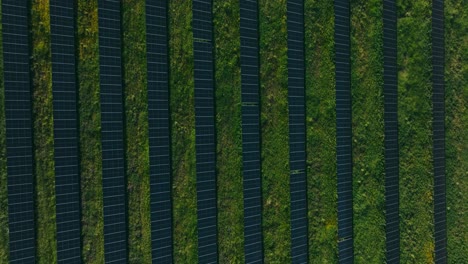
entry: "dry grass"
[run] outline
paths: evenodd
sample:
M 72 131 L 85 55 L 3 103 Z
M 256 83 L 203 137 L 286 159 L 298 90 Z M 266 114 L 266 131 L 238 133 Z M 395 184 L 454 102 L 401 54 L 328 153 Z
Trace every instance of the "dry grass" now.
M 47 264 L 57 262 L 57 255 L 55 209 L 55 184 L 54 161 L 54 153 L 52 91 L 52 74 L 50 40 L 50 25 L 49 4 L 49 0 L 33 0 L 31 4 L 31 9 L 30 13 L 32 29 L 31 34 L 32 51 L 31 56 L 33 95 L 33 143 L 35 163 L 34 165 L 35 173 L 35 192 L 36 218 L 37 262 Z

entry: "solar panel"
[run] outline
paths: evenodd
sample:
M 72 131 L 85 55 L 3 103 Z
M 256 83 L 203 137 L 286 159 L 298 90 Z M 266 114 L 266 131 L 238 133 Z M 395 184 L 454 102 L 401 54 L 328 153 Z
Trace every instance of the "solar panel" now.
M 9 234 L 9 247 L 10 251 L 9 258 L 10 263 L 35 263 L 35 231 L 34 208 L 34 187 L 33 164 L 32 131 L 31 97 L 30 74 L 28 24 L 28 1 L 8 0 L 2 0 L 2 9 L 3 43 L 5 99 L 7 174 Z
M 244 205 L 244 239 L 245 263 L 263 262 L 262 228 L 262 196 L 261 173 L 260 134 L 260 117 L 259 74 L 258 5 L 257 0 L 240 0 L 240 9 L 241 73 L 242 126 L 243 185 Z
M 444 42 L 444 0 L 434 0 L 432 4 L 432 61 L 433 71 L 432 75 L 433 87 L 433 95 L 432 99 L 433 107 L 433 155 L 434 177 L 434 194 L 435 248 L 435 259 L 436 263 L 447 263 L 447 251 L 446 210 L 446 188 L 445 165 L 445 109 L 444 70 L 444 63 L 445 59 L 444 54 L 445 49 Z
M 125 175 L 123 120 L 124 116 L 121 57 L 121 28 L 120 0 L 98 0 L 99 41 L 101 119 L 102 162 L 103 176 L 104 222 L 104 241 L 105 261 L 109 263 L 127 263 L 126 188 Z
M 306 162 L 306 136 L 305 113 L 305 78 L 304 55 L 304 8 L 302 0 L 288 0 L 287 5 L 288 47 L 288 94 L 289 116 L 290 177 L 291 217 L 291 254 L 293 263 L 308 263 L 308 230 L 307 207 L 307 185 Z
M 76 69 L 75 60 L 75 32 L 74 5 L 73 1 L 50 0 L 51 37 L 52 59 L 52 75 L 54 130 L 54 145 L 56 204 L 57 244 L 57 263 L 81 263 L 81 231 L 80 208 L 80 190 L 78 136 L 77 103 Z
M 398 77 L 397 68 L 397 22 L 396 5 L 395 0 L 384 0 L 383 5 L 383 44 L 384 66 L 384 96 L 385 150 L 385 196 L 386 238 L 386 259 L 387 263 L 399 263 L 399 245 L 400 241 L 399 228 L 399 159 L 398 136 L 398 114 L 397 110 L 398 106 L 398 90 L 397 81 Z
M 196 160 L 197 190 L 198 239 L 198 258 L 200 263 L 210 263 L 217 262 L 217 217 L 216 184 L 215 143 L 214 110 L 214 79 L 213 46 L 212 9 L 212 0 L 193 0 L 192 5 L 193 15 L 194 57 L 195 101 Z
M 152 256 L 153 262 L 162 263 L 173 263 L 172 213 L 171 190 L 170 134 L 169 106 L 168 63 L 167 12 L 167 1 L 153 0 L 146 0 L 146 26 L 147 48 L 148 90 L 149 139 L 150 162 L 151 220 Z
M 338 241 L 339 259 L 340 263 L 353 263 L 353 212 L 352 189 L 352 138 L 351 115 L 350 51 L 350 17 L 349 0 L 334 0 L 335 24 L 335 55 L 336 89 L 336 99 L 337 159 L 338 217 Z

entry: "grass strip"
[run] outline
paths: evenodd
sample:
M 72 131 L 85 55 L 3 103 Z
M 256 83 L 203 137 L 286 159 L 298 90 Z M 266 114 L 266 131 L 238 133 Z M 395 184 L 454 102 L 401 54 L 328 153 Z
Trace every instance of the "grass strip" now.
M 400 203 L 401 263 L 432 263 L 434 250 L 433 229 L 433 186 L 432 151 L 432 107 L 431 100 L 432 92 L 431 73 L 432 69 L 431 56 L 431 1 L 403 1 L 399 0 L 397 4 L 398 28 L 398 83 L 399 103 L 398 107 L 399 115 L 400 172 Z
M 359 0 L 351 2 L 351 69 L 353 131 L 353 218 L 355 263 L 385 263 L 385 218 L 384 211 L 385 207 L 384 156 L 384 109 L 383 86 L 383 26 L 382 13 L 383 9 L 381 0 Z
M 289 261 L 291 256 L 290 215 L 289 160 L 288 94 L 287 87 L 287 45 L 286 0 L 273 1 L 259 0 L 260 47 L 260 74 L 261 92 L 262 160 L 263 224 L 265 263 L 285 263 Z
M 169 35 L 170 77 L 170 92 L 172 151 L 173 203 L 174 229 L 174 263 L 198 263 L 197 246 L 197 205 L 195 163 L 195 127 L 194 104 L 194 68 L 192 22 L 192 2 L 181 0 L 169 1 L 169 25 L 170 31 Z
M 2 1 L 0 0 L 0 263 L 8 263 L 9 253 L 9 246 L 8 223 L 8 207 L 7 184 L 6 154 L 6 135 L 5 118 L 4 97 L 3 52 L 2 32 L 1 15 L 2 10 L 1 3 Z
M 467 220 L 468 206 L 468 132 L 468 87 L 468 66 L 466 63 L 468 60 L 468 7 L 465 0 L 445 0 L 445 26 L 446 60 L 445 69 L 446 91 L 446 160 L 447 194 L 447 217 L 448 257 L 449 263 L 464 263 L 468 258 L 468 224 Z
M 336 140 L 335 81 L 334 50 L 334 8 L 333 1 L 323 0 L 305 0 L 306 89 L 307 152 L 309 237 L 309 263 L 338 263 L 337 236 L 337 191 L 336 186 L 337 182 L 336 175 Z
M 130 263 L 151 263 L 151 235 L 150 202 L 149 157 L 148 120 L 147 87 L 146 44 L 145 1 L 133 0 L 126 0 L 122 2 L 123 58 L 126 122 L 126 161 L 128 209 L 129 259 Z
M 36 194 L 36 242 L 37 263 L 55 263 L 57 260 L 55 208 L 55 184 L 54 161 L 54 154 L 52 90 L 52 71 L 51 60 L 49 0 L 33 0 L 31 3 L 30 17 L 31 29 L 31 40 L 32 48 L 31 55 L 33 95 L 33 135 L 35 162 L 34 166 L 35 170 Z
M 241 108 L 240 50 L 240 24 L 239 0 L 214 0 L 214 7 L 215 65 L 216 99 L 217 159 L 218 220 L 219 263 L 244 263 L 243 200 L 242 153 Z
M 77 22 L 77 55 L 78 53 L 77 62 L 79 90 L 80 147 L 81 168 L 82 222 L 83 263 L 104 263 L 103 207 L 102 184 L 102 162 L 101 135 L 100 131 L 101 121 L 100 110 L 99 75 L 98 21 L 97 4 L 97 0 L 92 1 L 78 1 Z

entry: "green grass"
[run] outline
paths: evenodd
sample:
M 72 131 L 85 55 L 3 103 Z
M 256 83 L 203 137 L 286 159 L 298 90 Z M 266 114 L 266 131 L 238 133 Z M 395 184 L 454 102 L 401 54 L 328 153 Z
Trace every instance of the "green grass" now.
M 325 0 L 305 0 L 305 7 L 306 86 L 307 148 L 308 198 L 309 236 L 309 263 L 338 263 L 337 237 L 337 218 L 336 161 L 335 80 L 334 51 L 334 24 L 333 1 Z
M 100 129 L 101 125 L 99 83 L 98 30 L 98 25 L 97 1 L 78 1 L 77 23 L 77 64 L 79 87 L 79 108 L 80 130 L 81 188 L 82 214 L 82 223 L 83 263 L 104 263 L 103 207 L 102 192 L 102 165 L 101 161 L 102 153 L 100 140 L 101 138 Z
M 36 207 L 36 232 L 37 246 L 36 250 L 37 262 L 46 264 L 51 263 L 55 263 L 57 259 L 56 248 L 55 193 L 55 184 L 53 139 L 53 127 L 52 88 L 50 36 L 50 27 L 49 4 L 49 0 L 33 0 L 31 6 L 31 25 L 35 25 L 32 29 L 31 34 L 32 52 L 31 57 L 33 93 L 33 126 L 34 156 L 35 160 L 34 167 L 35 171 L 36 193 L 35 201 Z
M 431 1 L 406 1 L 398 0 L 398 44 L 399 82 L 401 253 L 401 263 L 433 263 L 433 208 L 431 72 Z M 384 261 L 384 206 L 382 60 L 382 0 L 352 0 L 352 63 L 355 255 L 357 263 L 380 263 Z M 306 70 L 309 225 L 309 251 L 311 263 L 337 263 L 337 240 L 334 39 L 333 0 L 306 0 Z M 265 263 L 286 263 L 290 261 L 290 218 L 287 85 L 286 0 L 273 1 L 261 0 L 260 13 L 262 124 L 262 161 L 264 206 L 263 216 Z M 219 262 L 240 263 L 244 261 L 243 234 L 242 158 L 240 77 L 239 0 L 215 0 L 214 7 L 217 149 L 219 249 Z M 176 263 L 197 263 L 197 257 L 194 93 L 191 1 L 176 0 L 170 2 L 170 71 L 174 216 L 174 255 Z M 144 0 L 124 0 L 123 5 L 123 59 L 125 86 L 126 147 L 129 211 L 129 257 L 131 263 L 147 263 L 151 259 L 149 199 L 149 175 Z M 468 65 L 468 9 L 463 0 L 446 0 L 446 89 L 448 245 L 449 263 L 461 263 L 468 258 L 468 225 L 467 221 L 468 187 L 468 134 L 460 131 L 468 131 Z M 97 1 L 78 1 L 77 51 L 80 125 L 83 260 L 87 263 L 104 263 L 102 180 L 101 152 Z M 52 95 L 51 78 L 49 0 L 33 0 L 31 4 L 32 75 L 34 87 L 34 128 L 37 222 L 37 255 L 39 263 L 56 263 Z M 0 263 L 8 263 L 8 224 L 4 92 L 3 75 L 0 80 Z
M 465 0 L 445 0 L 446 52 L 445 76 L 446 84 L 446 152 L 447 162 L 446 166 L 447 184 L 447 213 L 448 257 L 449 263 L 462 263 L 468 259 L 468 223 L 467 219 L 468 207 L 468 132 L 468 87 L 468 66 L 466 62 L 468 61 L 468 7 Z
M 262 166 L 263 216 L 264 253 L 266 263 L 285 263 L 290 261 L 291 238 L 290 233 L 290 202 L 289 179 L 289 139 L 287 86 L 287 38 L 286 15 L 286 0 L 275 1 L 261 0 L 259 4 L 260 44 L 260 76 L 261 90 Z
M 148 120 L 146 50 L 145 1 L 125 0 L 122 4 L 123 28 L 123 58 L 125 101 L 126 123 L 126 145 L 128 212 L 129 258 L 130 263 L 151 263 L 151 239 L 150 200 L 149 159 Z
M 5 124 L 4 93 L 3 68 L 3 49 L 2 34 L 0 34 L 0 263 L 8 263 L 9 253 L 8 219 L 7 175 L 6 166 L 6 133 Z M 2 31 L 1 16 L 1 0 L 0 1 L 0 32 Z
M 216 101 L 217 157 L 218 218 L 218 235 L 219 263 L 244 263 L 243 202 L 242 159 L 241 114 L 240 44 L 239 18 L 239 0 L 214 0 L 214 6 L 215 63 Z
M 354 252 L 356 263 L 385 263 L 385 254 L 384 175 L 384 110 L 383 85 L 382 0 L 357 0 L 351 2 L 351 71 L 353 131 L 353 205 Z
M 401 263 L 432 263 L 434 247 L 433 234 L 433 188 L 432 143 L 432 115 L 431 96 L 432 92 L 431 73 L 432 68 L 431 61 L 431 3 L 427 1 L 403 1 L 399 0 L 397 5 L 398 11 L 398 33 L 399 103 L 400 185 L 400 205 Z
M 197 235 L 196 186 L 195 161 L 195 128 L 194 105 L 194 79 L 193 37 L 191 25 L 192 18 L 191 1 L 176 0 L 169 3 L 169 18 L 170 34 L 169 39 L 170 47 L 169 51 L 170 59 L 170 100 L 172 131 L 172 160 L 174 235 L 174 263 L 197 263 Z

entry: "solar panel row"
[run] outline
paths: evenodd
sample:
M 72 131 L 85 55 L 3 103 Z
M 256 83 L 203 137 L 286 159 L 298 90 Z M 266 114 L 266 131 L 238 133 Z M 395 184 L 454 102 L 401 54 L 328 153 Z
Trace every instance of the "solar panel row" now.
M 305 112 L 305 92 L 304 35 L 304 4 L 302 0 L 288 0 L 287 5 L 288 51 L 288 93 L 289 115 L 289 136 L 290 158 L 290 180 L 291 214 L 291 237 L 292 249 L 291 254 L 293 263 L 308 263 L 308 236 L 307 185 L 306 162 L 306 135 Z
M 31 98 L 30 73 L 28 23 L 28 0 L 2 0 L 3 45 L 5 101 L 6 129 L 6 138 L 8 207 L 10 263 L 35 263 L 35 231 L 34 208 L 34 186 L 33 163 Z
M 397 81 L 398 77 L 397 66 L 397 13 L 395 0 L 384 0 L 383 5 L 383 44 L 384 66 L 384 103 L 385 165 L 385 196 L 386 238 L 386 259 L 387 263 L 399 263 L 399 245 L 400 241 L 399 234 L 399 159 L 398 136 L 398 92 Z
M 192 5 L 193 16 L 192 20 L 194 43 L 194 69 L 195 91 L 195 110 L 196 154 L 197 196 L 198 238 L 198 258 L 200 263 L 213 263 L 217 262 L 217 211 L 216 188 L 216 166 L 214 112 L 214 74 L 213 51 L 212 5 L 212 0 L 193 0 Z
M 444 75 L 444 64 L 445 60 L 444 53 L 445 48 L 444 43 L 444 0 L 432 0 L 432 63 L 433 71 L 432 75 L 433 87 L 433 95 L 432 99 L 433 109 L 433 155 L 434 177 L 434 205 L 435 251 L 435 259 L 436 263 L 447 263 L 446 212 L 446 188 L 445 165 L 445 104 Z
M 154 263 L 173 263 L 172 213 L 171 190 L 170 133 L 169 110 L 169 90 L 168 77 L 169 73 L 168 62 L 168 54 L 167 1 L 153 0 L 146 0 L 146 21 L 148 88 L 149 145 L 150 159 L 151 224 L 152 258 Z
M 258 5 L 257 0 L 240 0 L 240 7 L 241 73 L 242 124 L 243 175 L 244 211 L 244 241 L 245 263 L 253 263 L 263 261 L 262 227 L 262 199 L 261 176 L 260 132 L 260 107 L 259 84 L 258 15 Z
M 10 263 L 35 263 L 34 200 L 31 100 L 27 1 L 2 0 L 2 11 L 8 182 L 10 253 Z M 54 138 L 57 214 L 57 246 L 58 262 L 81 263 L 79 175 L 76 70 L 75 65 L 75 39 L 74 2 L 50 0 L 52 43 Z M 127 262 L 127 248 L 123 110 L 123 97 L 121 56 L 120 0 L 99 0 L 99 31 L 102 132 L 105 249 L 106 262 L 123 263 Z M 152 241 L 153 262 L 172 263 L 173 259 L 169 113 L 167 1 L 146 0 L 148 76 Z M 195 67 L 195 101 L 197 176 L 198 254 L 200 263 L 217 263 L 216 188 L 212 8 L 212 0 L 193 0 L 193 24 Z M 243 149 L 245 262 L 263 262 L 261 221 L 260 116 L 258 36 L 258 4 L 256 0 L 240 0 L 241 28 L 242 122 Z M 291 215 L 292 261 L 296 263 L 307 263 L 307 201 L 305 133 L 304 7 L 301 0 L 288 0 L 288 83 L 291 183 Z M 335 0 L 335 35 L 338 197 L 339 263 L 353 263 L 352 174 L 350 51 L 350 21 L 348 0 Z M 383 21 L 385 140 L 386 259 L 388 263 L 399 263 L 399 192 L 398 121 L 396 11 L 395 0 L 384 0 Z M 437 263 L 446 263 L 446 223 L 444 99 L 444 0 L 434 0 L 432 14 L 433 89 L 435 258 Z
M 350 66 L 350 11 L 349 0 L 334 0 L 335 24 L 335 45 L 336 101 L 337 156 L 338 220 L 338 246 L 340 263 L 353 263 L 353 212 L 352 189 L 352 139 L 351 116 L 351 99 Z
M 80 208 L 80 187 L 79 162 L 77 107 L 77 93 L 75 59 L 75 32 L 74 1 L 50 0 L 51 37 L 52 61 L 53 115 L 54 119 L 54 145 L 56 205 L 57 243 L 57 263 L 81 263 L 81 231 Z
M 100 79 L 101 125 L 103 184 L 104 226 L 104 241 L 105 261 L 109 263 L 127 263 L 127 243 L 126 194 L 125 166 L 124 155 L 124 126 L 122 74 L 121 59 L 121 5 L 120 0 L 98 0 L 99 45 Z

